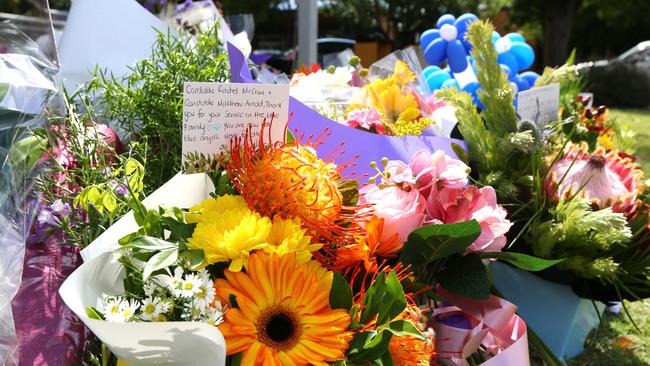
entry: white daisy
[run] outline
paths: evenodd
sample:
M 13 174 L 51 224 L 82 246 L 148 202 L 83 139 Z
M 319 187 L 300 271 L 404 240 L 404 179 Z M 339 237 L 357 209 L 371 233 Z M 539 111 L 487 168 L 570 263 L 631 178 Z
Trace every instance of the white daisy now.
M 210 306 L 214 300 L 216 293 L 214 286 L 211 282 L 203 282 L 200 287 L 199 291 L 194 297 L 193 304 L 195 308 L 200 309 L 204 309 Z
M 149 297 L 143 301 L 142 308 L 142 312 L 141 316 L 143 320 L 150 321 L 157 321 L 161 313 L 160 300 L 159 298 Z
M 216 326 L 223 322 L 223 316 L 225 309 L 218 300 L 216 302 L 215 307 L 210 307 L 206 312 L 205 316 L 202 320 L 207 323 L 211 325 Z
M 121 322 L 126 322 L 132 319 L 139 308 L 140 306 L 139 302 L 136 300 L 125 300 L 121 302 L 120 306 L 120 310 Z
M 201 289 L 203 282 L 198 276 L 192 273 L 185 276 L 181 284 L 180 293 L 179 297 L 189 298 L 201 292 Z
M 161 282 L 174 296 L 181 296 L 181 287 L 183 280 L 182 278 L 183 274 L 183 269 L 180 267 L 176 267 L 174 271 L 174 275 L 172 277 L 171 273 L 168 275 L 159 275 L 155 278 Z

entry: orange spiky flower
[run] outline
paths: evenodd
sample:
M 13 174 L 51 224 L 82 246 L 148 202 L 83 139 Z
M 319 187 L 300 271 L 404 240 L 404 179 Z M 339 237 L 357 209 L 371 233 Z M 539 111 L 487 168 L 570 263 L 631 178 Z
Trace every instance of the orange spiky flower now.
M 367 271 L 377 271 L 378 258 L 392 258 L 397 256 L 403 248 L 404 243 L 400 242 L 397 233 L 391 236 L 388 240 L 380 241 L 384 225 L 384 219 L 374 215 L 366 224 L 366 235 L 357 238 L 355 243 L 340 247 L 336 252 L 336 268 L 340 269 L 356 265 L 362 263 Z
M 394 365 L 399 366 L 428 366 L 436 356 L 435 349 L 435 339 L 432 329 L 425 329 L 426 320 L 421 309 L 414 305 L 409 305 L 401 314 L 397 316 L 396 320 L 405 320 L 409 321 L 417 327 L 419 331 L 425 335 L 425 339 L 421 339 L 413 336 L 406 336 L 392 337 L 389 344 L 389 349 Z
M 334 155 L 342 144 L 324 159 L 318 157 L 315 150 L 331 133 L 327 131 L 316 137 L 311 136 L 305 140 L 303 135 L 295 141 L 282 141 L 271 143 L 270 133 L 271 128 L 266 129 L 266 120 L 264 120 L 256 144 L 250 126 L 243 138 L 233 138 L 230 143 L 231 160 L 227 166 L 228 172 L 234 184 L 244 199 L 252 209 L 264 216 L 272 218 L 278 216 L 284 219 L 300 219 L 302 225 L 317 242 L 325 243 L 324 252 L 316 256 L 325 265 L 330 267 L 333 260 L 332 250 L 337 246 L 350 243 L 363 231 L 359 223 L 368 215 L 363 213 L 362 206 L 355 206 L 349 191 L 356 188 L 346 183 L 353 179 L 354 173 L 345 177 L 343 171 L 356 165 L 351 162 L 357 157 L 338 166 L 332 162 L 341 155 Z

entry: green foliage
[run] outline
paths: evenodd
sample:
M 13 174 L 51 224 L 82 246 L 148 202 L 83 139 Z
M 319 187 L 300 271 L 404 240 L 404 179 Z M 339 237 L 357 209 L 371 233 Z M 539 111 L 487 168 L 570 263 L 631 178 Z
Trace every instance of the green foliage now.
M 342 275 L 337 272 L 333 272 L 333 279 L 329 297 L 330 307 L 333 309 L 340 309 L 351 310 L 353 298 L 352 289 L 346 279 Z
M 481 258 L 485 258 L 496 259 L 508 262 L 513 265 L 521 269 L 534 272 L 544 270 L 564 261 L 564 259 L 549 260 L 535 257 L 521 253 L 509 252 L 485 252 L 480 254 Z
M 70 206 L 71 214 L 58 217 L 58 225 L 50 229 L 50 234 L 61 233 L 68 244 L 84 247 L 89 244 L 129 210 L 128 202 L 131 196 L 137 197 L 143 191 L 144 168 L 140 160 L 141 152 L 139 143 L 130 144 L 127 151 L 118 155 L 114 145 L 109 143 L 93 121 L 92 112 L 86 104 L 87 113 L 78 115 L 73 105 L 67 104 L 67 117 L 53 117 L 47 122 L 52 126 L 47 130 L 36 130 L 34 138 L 38 141 L 31 154 L 35 156 L 42 148 L 41 144 L 45 145 L 45 164 L 51 169 L 37 178 L 37 191 L 41 194 L 44 204 L 51 205 L 57 203 Z M 55 152 L 64 150 L 73 164 L 62 165 Z
M 198 34 L 194 39 L 184 34 L 177 36 L 159 33 L 150 57 L 139 62 L 132 68 L 131 73 L 122 80 L 97 70 L 96 77 L 90 85 L 90 91 L 101 96 L 101 102 L 104 106 L 105 117 L 111 120 L 130 133 L 132 138 L 137 139 L 144 145 L 147 158 L 145 182 L 148 191 L 159 187 L 181 169 L 181 133 L 183 102 L 183 83 L 188 81 L 223 82 L 229 79 L 227 56 L 218 40 L 216 26 L 210 31 Z
M 592 209 L 588 202 L 578 199 L 572 199 L 567 201 L 561 201 L 550 211 L 551 219 L 535 225 L 532 231 L 532 248 L 535 254 L 544 258 L 568 258 L 558 266 L 574 272 L 585 278 L 594 278 L 613 279 L 617 272 L 618 265 L 612 258 L 625 251 L 626 247 L 632 236 L 631 230 L 624 215 L 619 213 L 615 213 L 609 208 L 597 210 Z
M 410 234 L 401 254 L 400 261 L 405 264 L 410 265 L 421 273 L 433 264 L 439 263 L 448 257 L 455 254 L 460 254 L 478 238 L 481 232 L 481 228 L 476 220 L 452 224 L 448 224 L 432 225 L 419 228 L 415 230 Z
M 478 21 L 471 24 L 468 29 L 467 38 L 473 46 L 471 53 L 474 58 L 477 76 L 481 89 L 478 94 L 480 100 L 485 108 L 482 114 L 488 129 L 497 136 L 504 136 L 517 130 L 517 117 L 513 105 L 513 93 L 508 81 L 497 60 L 497 53 L 492 43 L 493 26 L 488 21 Z
M 444 267 L 436 276 L 438 283 L 447 290 L 456 294 L 472 298 L 478 300 L 485 300 L 489 298 L 490 292 L 490 280 L 488 277 L 487 271 L 478 254 L 469 254 L 464 256 L 455 256 L 446 262 Z
M 485 109 L 479 113 L 469 94 L 454 88 L 438 91 L 436 96 L 444 99 L 455 107 L 459 130 L 468 146 L 470 160 L 476 171 L 479 183 L 493 186 L 497 192 L 500 202 L 520 201 L 520 192 L 532 189 L 532 176 L 536 166 L 540 166 L 541 156 L 538 151 L 540 143 L 539 132 L 534 124 L 517 124 L 517 117 L 512 103 L 513 99 L 512 90 L 505 75 L 498 64 L 497 55 L 491 40 L 493 28 L 488 22 L 478 21 L 471 24 L 468 31 L 468 37 L 473 46 L 472 53 L 474 57 L 477 70 L 477 77 L 482 86 L 479 97 Z

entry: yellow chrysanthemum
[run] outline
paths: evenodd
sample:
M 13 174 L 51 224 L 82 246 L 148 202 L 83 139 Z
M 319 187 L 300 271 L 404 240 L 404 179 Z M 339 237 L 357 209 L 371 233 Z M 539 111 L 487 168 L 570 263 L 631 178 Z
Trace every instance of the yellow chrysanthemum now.
M 227 195 L 204 201 L 190 209 L 185 221 L 198 223 L 192 236 L 188 241 L 188 249 L 203 249 L 207 264 L 231 261 L 230 270 L 238 271 L 247 265 L 249 255 L 253 250 L 262 249 L 268 252 L 283 254 L 295 252 L 298 258 L 303 262 L 311 259 L 311 252 L 320 249 L 321 244 L 311 244 L 311 237 L 306 235 L 298 219 L 290 220 L 285 220 L 278 217 L 272 220 L 257 213 L 250 209 L 245 201 L 241 196 Z
M 201 222 L 204 214 L 209 214 L 214 213 L 221 214 L 226 211 L 233 210 L 247 210 L 248 206 L 245 200 L 241 196 L 231 195 L 225 195 L 220 197 L 206 200 L 190 208 L 185 217 L 186 222 L 191 223 L 197 223 Z
M 398 118 L 398 120 L 402 120 L 410 122 L 416 121 L 420 116 L 420 112 L 418 108 L 416 107 L 409 107 L 401 112 Z
M 395 64 L 394 68 L 394 72 L 392 77 L 397 84 L 404 85 L 411 83 L 416 80 L 415 74 L 411 71 L 409 67 L 404 61 L 398 60 Z
M 300 220 L 296 219 L 292 220 L 285 220 L 276 217 L 272 223 L 272 229 L 268 239 L 269 246 L 265 247 L 264 251 L 268 253 L 275 253 L 283 255 L 289 253 L 296 253 L 297 260 L 302 263 L 306 262 L 312 258 L 312 252 L 319 250 L 323 246 L 320 244 L 311 244 L 311 237 L 306 234 L 306 230 L 301 228 Z
M 271 220 L 251 210 L 246 206 L 245 208 L 235 207 L 221 211 L 215 211 L 205 212 L 199 216 L 201 220 L 196 227 L 192 236 L 188 240 L 187 246 L 191 249 L 203 249 L 207 264 L 230 261 L 230 270 L 239 271 L 247 262 L 249 254 L 253 251 L 268 246 L 268 240 L 272 227 Z M 229 196 L 224 196 L 216 199 L 216 201 L 227 200 Z M 215 205 L 222 204 L 218 201 Z
M 395 120 L 406 110 L 419 110 L 417 102 L 414 96 L 410 93 L 403 93 L 402 89 L 397 84 L 393 84 L 380 92 L 379 93 L 379 101 L 376 107 L 380 110 L 390 119 Z
M 234 295 L 237 307 L 229 307 L 224 316 L 225 321 L 219 327 L 226 340 L 228 355 L 242 353 L 241 364 L 245 366 L 254 365 L 323 365 L 343 358 L 354 333 L 347 330 L 351 320 L 347 311 L 341 309 L 331 310 L 329 303 L 329 295 L 333 274 L 314 261 L 300 263 L 294 253 L 281 256 L 260 251 L 251 255 L 247 272 L 224 271 L 225 279 L 218 279 L 215 283 L 218 298 L 225 303 L 229 303 Z

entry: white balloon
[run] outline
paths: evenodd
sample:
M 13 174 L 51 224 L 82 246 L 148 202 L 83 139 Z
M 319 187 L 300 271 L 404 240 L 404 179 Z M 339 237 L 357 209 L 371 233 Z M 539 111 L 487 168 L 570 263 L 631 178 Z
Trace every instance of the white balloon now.
M 440 29 L 440 37 L 446 41 L 450 42 L 451 41 L 456 40 L 458 35 L 458 31 L 456 27 L 452 25 L 448 24 L 444 24 Z

